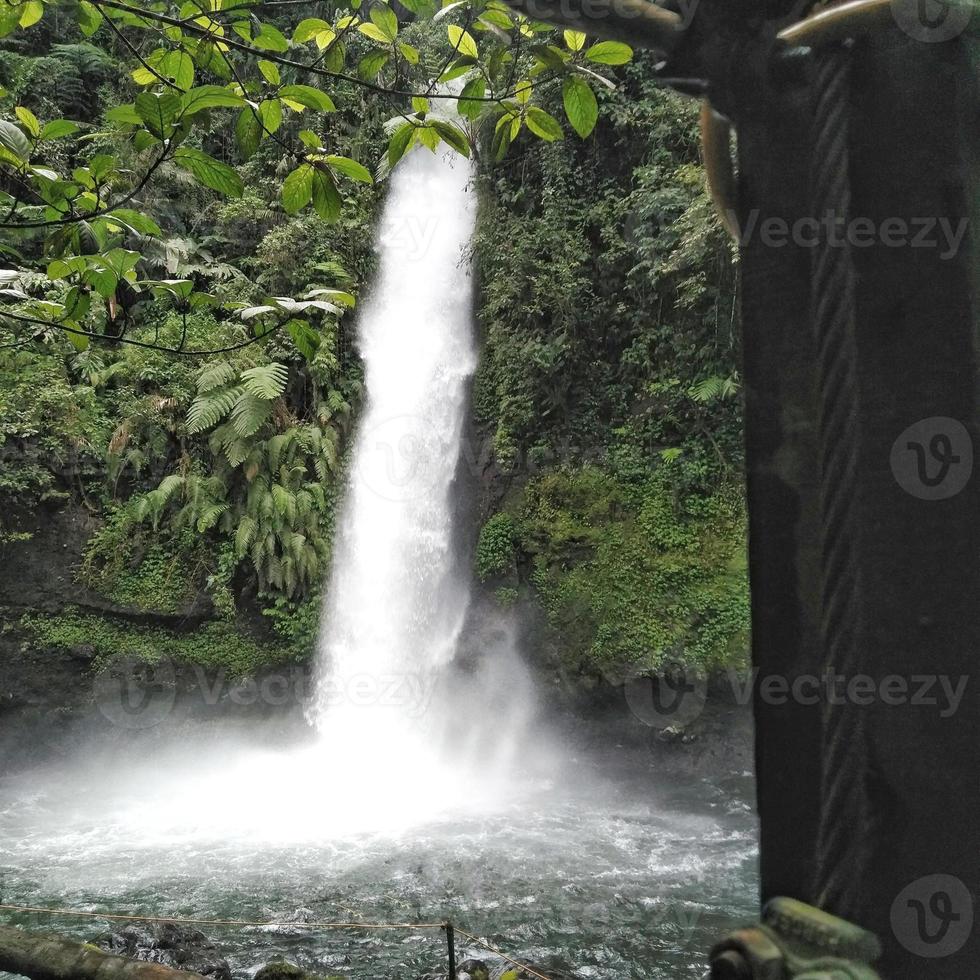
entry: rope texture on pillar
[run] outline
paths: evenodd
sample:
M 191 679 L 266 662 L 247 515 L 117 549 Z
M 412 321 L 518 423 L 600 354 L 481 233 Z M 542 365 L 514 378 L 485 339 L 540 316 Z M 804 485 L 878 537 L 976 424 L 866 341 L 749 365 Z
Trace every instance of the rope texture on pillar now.
M 819 437 L 822 525 L 822 633 L 824 670 L 850 677 L 858 661 L 858 623 L 860 612 L 860 573 L 856 551 L 857 527 L 857 470 L 859 457 L 857 356 L 854 273 L 846 232 L 851 207 L 848 142 L 849 126 L 850 54 L 844 46 L 834 45 L 818 52 L 816 58 L 813 157 L 813 216 L 823 224 L 820 244 L 815 251 L 812 282 L 812 328 L 815 334 L 819 393 Z M 846 917 L 860 888 L 866 856 L 861 821 L 867 814 L 860 712 L 852 707 L 830 704 L 824 706 L 821 812 L 816 865 L 816 892 L 820 906 Z

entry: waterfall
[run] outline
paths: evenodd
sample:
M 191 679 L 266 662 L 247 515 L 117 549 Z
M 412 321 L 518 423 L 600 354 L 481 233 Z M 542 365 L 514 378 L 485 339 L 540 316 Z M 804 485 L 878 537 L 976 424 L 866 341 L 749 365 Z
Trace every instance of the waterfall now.
M 470 162 L 454 153 L 441 156 L 418 149 L 395 170 L 379 234 L 380 273 L 359 322 L 360 348 L 365 367 L 366 407 L 354 445 L 351 478 L 335 548 L 331 581 L 324 602 L 315 721 L 322 732 L 337 712 L 345 715 L 345 724 L 379 724 L 380 717 L 408 715 L 422 706 L 412 703 L 440 667 L 452 659 L 468 602 L 467 576 L 455 567 L 452 484 L 459 459 L 468 384 L 477 364 L 472 331 L 472 281 L 468 253 L 476 212 Z
M 447 699 L 439 696 L 443 670 L 454 657 L 469 604 L 470 569 L 459 567 L 455 538 L 453 481 L 460 459 L 468 386 L 478 362 L 472 323 L 472 279 L 469 250 L 477 211 L 470 161 L 450 151 L 437 155 L 420 148 L 403 161 L 393 174 L 379 229 L 379 272 L 359 320 L 359 344 L 365 368 L 366 403 L 353 448 L 350 480 L 338 529 L 331 576 L 323 607 L 316 690 L 311 713 L 330 772 L 369 806 L 380 776 L 385 797 L 398 790 L 400 808 L 437 790 L 439 781 L 452 779 L 444 752 Z

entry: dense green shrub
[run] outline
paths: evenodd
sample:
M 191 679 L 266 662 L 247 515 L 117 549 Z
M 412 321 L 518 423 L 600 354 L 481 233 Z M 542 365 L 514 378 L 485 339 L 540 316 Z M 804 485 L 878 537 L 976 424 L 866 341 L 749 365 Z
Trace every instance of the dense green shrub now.
M 477 572 L 481 580 L 485 581 L 494 576 L 502 575 L 513 569 L 515 557 L 515 540 L 517 528 L 513 519 L 509 514 L 501 513 L 493 516 L 484 525 L 480 532 L 476 553 L 476 564 Z
M 745 561 L 745 523 L 740 488 L 726 485 L 711 494 L 677 495 L 667 467 L 656 470 L 642 483 L 630 484 L 590 467 L 551 473 L 528 484 L 520 512 L 518 545 L 525 559 L 529 578 L 547 611 L 555 643 L 565 661 L 584 670 L 617 676 L 627 669 L 654 670 L 672 661 L 707 670 L 743 663 L 747 651 L 749 614 Z

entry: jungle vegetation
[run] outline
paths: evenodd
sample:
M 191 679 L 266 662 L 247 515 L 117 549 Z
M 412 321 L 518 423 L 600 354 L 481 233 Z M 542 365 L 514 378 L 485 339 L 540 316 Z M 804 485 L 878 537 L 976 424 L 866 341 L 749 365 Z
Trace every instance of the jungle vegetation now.
M 696 107 L 657 87 L 652 59 L 623 45 L 529 21 L 498 0 L 346 0 L 297 4 L 256 0 L 29 0 L 0 9 L 0 547 L 28 537 L 39 516 L 74 506 L 92 514 L 96 526 L 73 573 L 80 588 L 122 608 L 173 617 L 204 595 L 210 618 L 193 636 L 129 625 L 79 606 L 54 614 L 8 610 L 8 625 L 52 646 L 87 642 L 107 655 L 127 646 L 151 658 L 164 648 L 188 659 L 249 669 L 266 660 L 310 656 L 362 379 L 356 344 L 356 300 L 373 271 L 372 231 L 387 176 L 406 154 L 448 146 L 477 160 L 482 207 L 475 249 L 483 355 L 472 402 L 477 443 L 467 451 L 485 488 L 474 573 L 501 606 L 518 605 L 537 622 L 544 649 L 576 673 L 611 676 L 677 661 L 708 669 L 742 661 L 747 638 L 734 255 L 706 197 L 696 138 Z

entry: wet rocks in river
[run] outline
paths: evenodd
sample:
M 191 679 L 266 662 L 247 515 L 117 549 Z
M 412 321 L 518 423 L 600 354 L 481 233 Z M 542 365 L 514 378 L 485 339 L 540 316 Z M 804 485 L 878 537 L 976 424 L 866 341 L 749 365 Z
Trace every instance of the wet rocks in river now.
M 177 969 L 198 973 L 216 980 L 231 980 L 231 972 L 228 963 L 220 954 L 216 946 L 201 932 L 172 923 L 154 923 L 129 925 L 96 938 L 94 944 L 107 951 L 141 961 L 158 963 Z
M 326 976 L 311 973 L 295 964 L 287 961 L 273 961 L 260 968 L 254 975 L 253 980 L 344 980 L 344 978 L 333 975 Z

